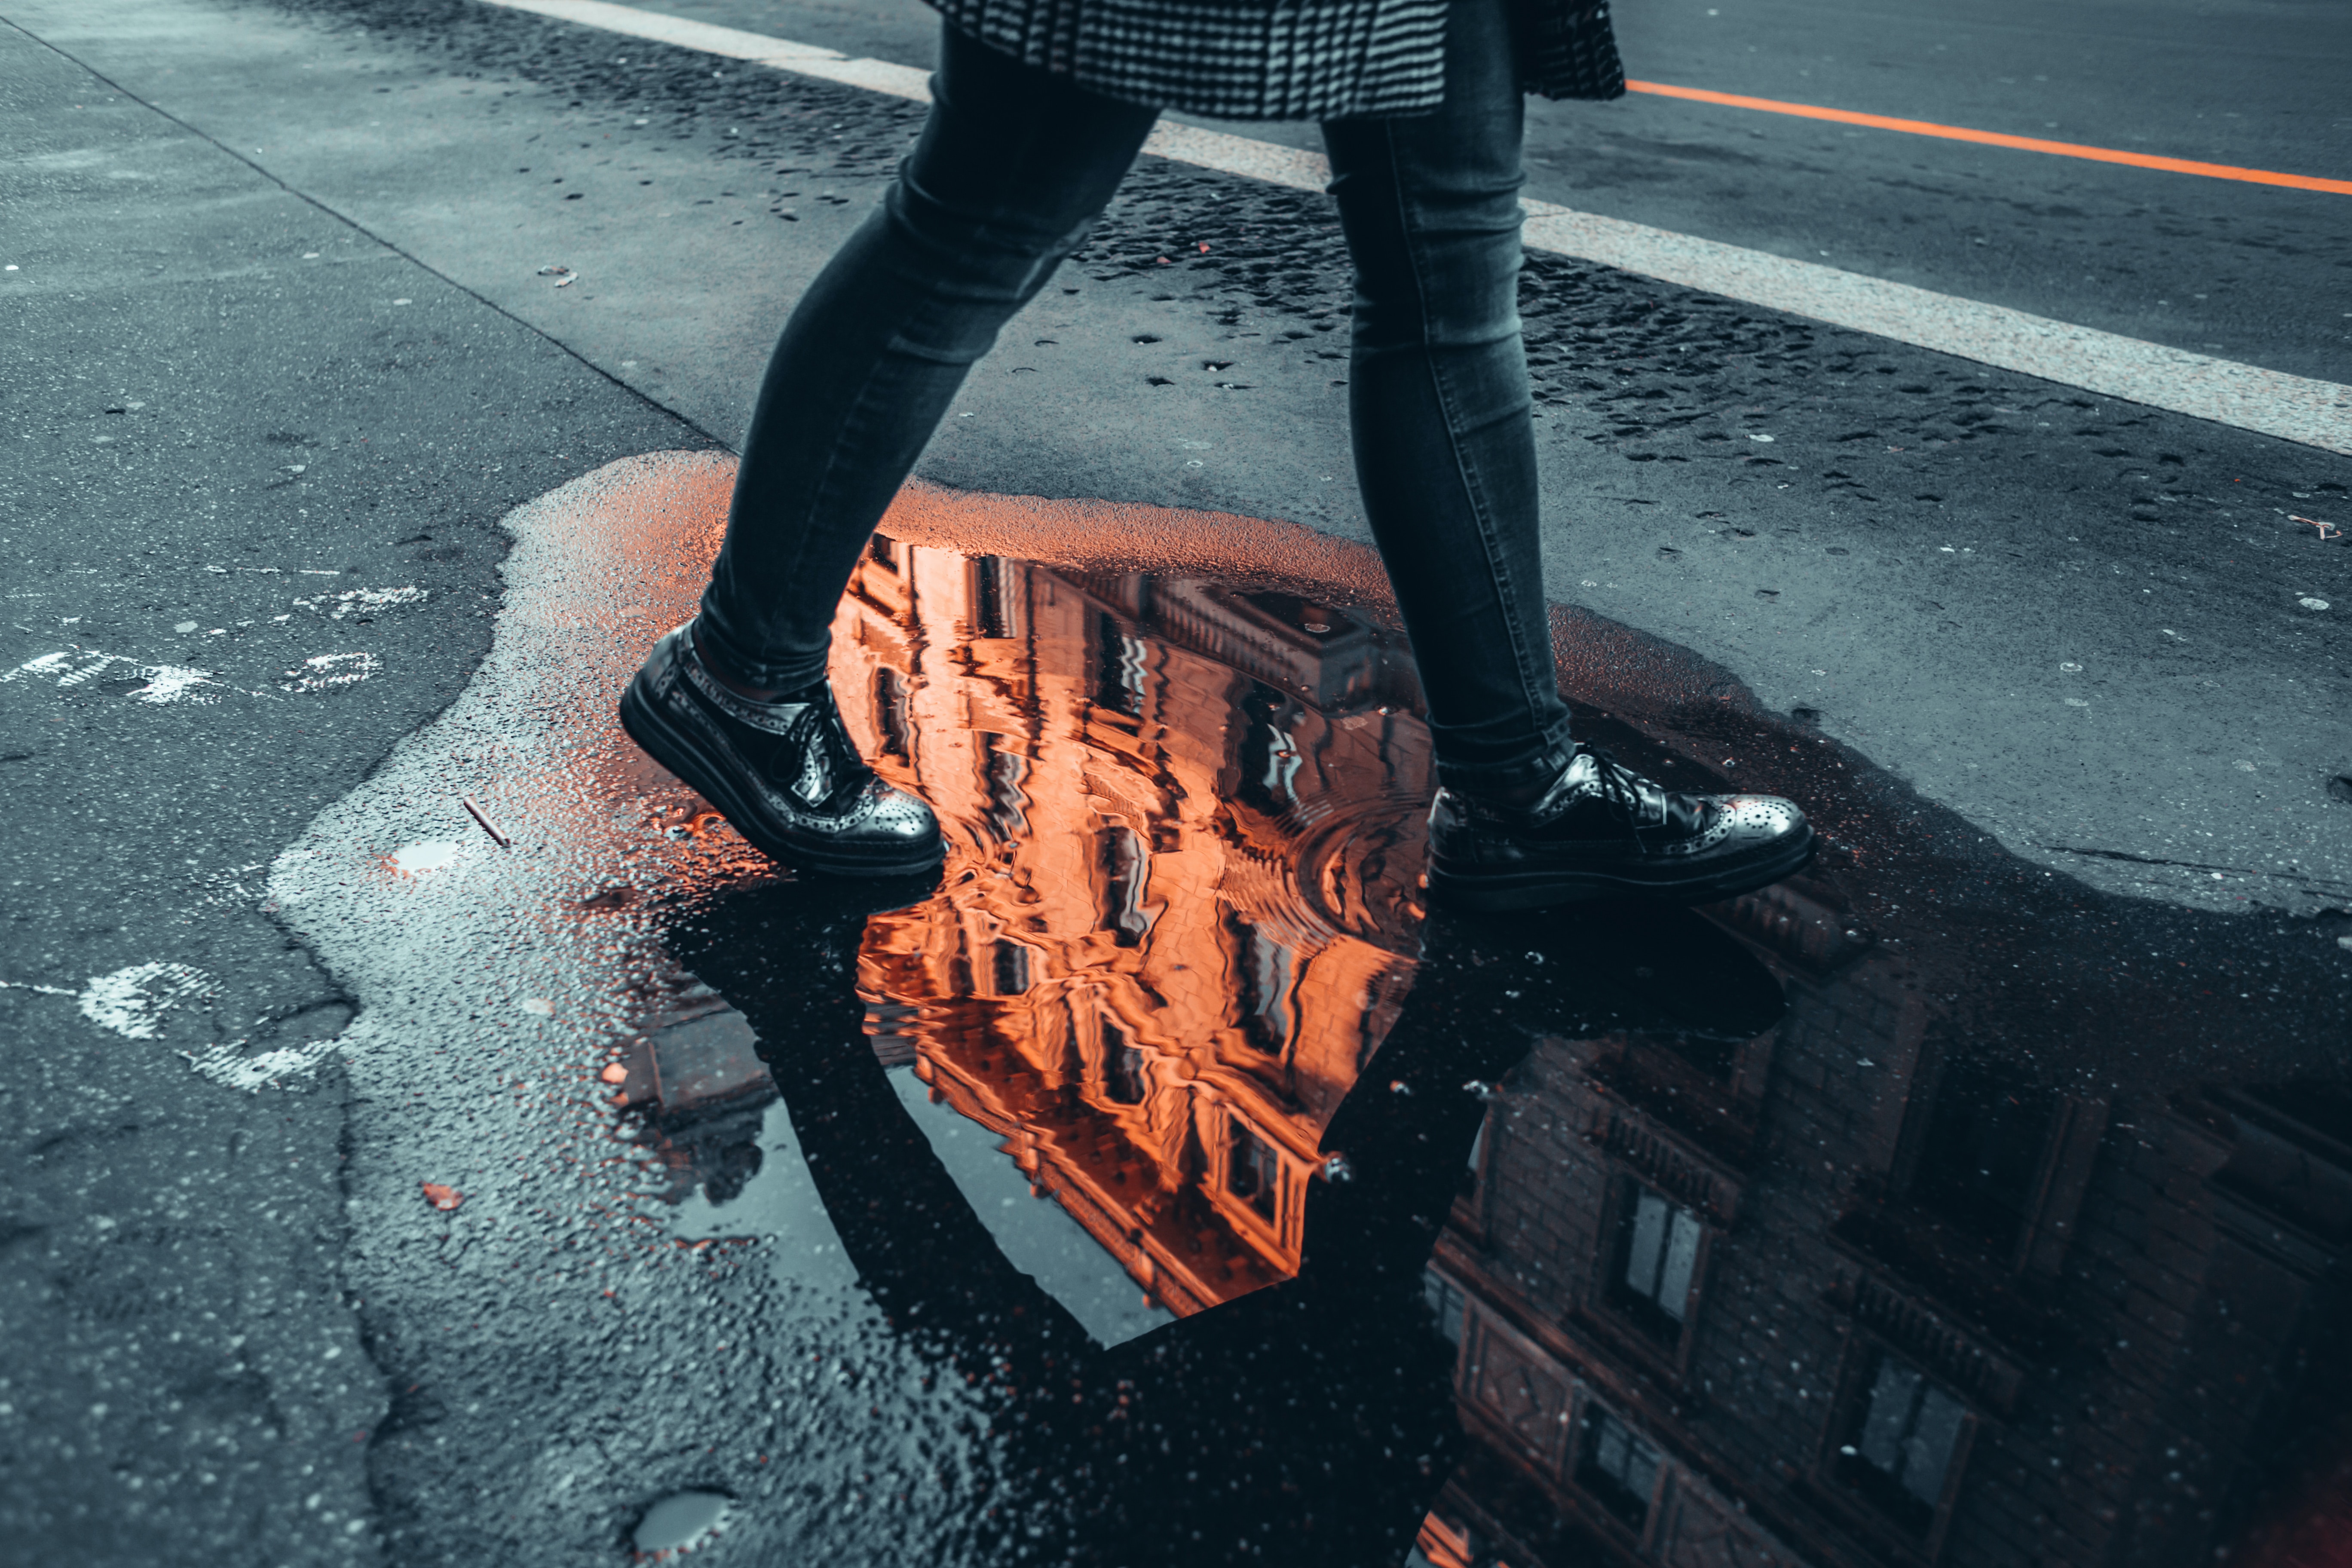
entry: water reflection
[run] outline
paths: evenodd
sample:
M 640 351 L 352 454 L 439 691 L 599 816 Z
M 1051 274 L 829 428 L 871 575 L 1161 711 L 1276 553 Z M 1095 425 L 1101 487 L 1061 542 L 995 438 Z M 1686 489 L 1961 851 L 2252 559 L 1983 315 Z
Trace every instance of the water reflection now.
M 886 1064 L 908 1064 L 932 1097 L 997 1135 L 1034 1194 L 1052 1199 L 1124 1269 L 1149 1305 L 1188 1315 L 1291 1276 L 1299 1268 L 1304 1204 L 1326 1123 L 1389 1028 L 1412 973 L 1430 753 L 1407 659 L 1364 617 L 1291 594 L 1133 574 L 1085 574 L 876 540 L 837 621 L 835 677 L 852 728 L 888 776 L 922 793 L 962 841 L 940 896 L 869 921 L 857 964 L 870 1038 Z
M 1594 908 L 1500 923 L 1427 918 L 1418 900 L 1429 757 L 1408 666 L 1375 613 L 1283 589 L 1061 569 L 878 541 L 836 623 L 835 688 L 868 755 L 936 805 L 958 843 L 937 888 L 889 891 L 765 883 L 727 892 L 671 934 L 672 951 L 726 1005 L 739 1080 L 753 1034 L 842 1248 L 894 1326 L 997 1393 L 1005 1500 L 980 1536 L 1058 1561 L 1575 1564 L 2336 1563 L 2352 1521 L 2344 1256 L 2352 1240 L 2352 1117 L 2340 987 L 2284 962 L 2295 924 L 2119 904 L 2025 867 L 1802 728 L 1696 705 L 1579 719 L 1657 774 L 1706 785 L 1696 758 L 1738 749 L 1748 780 L 1816 803 L 1833 844 L 1811 874 L 1699 914 Z M 647 1070 L 696 1080 L 692 1017 L 647 1035 Z M 681 1155 L 717 1200 L 727 1158 Z

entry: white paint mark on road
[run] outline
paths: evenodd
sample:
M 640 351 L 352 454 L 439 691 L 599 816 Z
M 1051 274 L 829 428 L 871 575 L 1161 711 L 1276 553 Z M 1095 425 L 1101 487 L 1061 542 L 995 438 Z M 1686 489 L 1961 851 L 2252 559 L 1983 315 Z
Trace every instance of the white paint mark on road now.
M 117 660 L 117 656 L 86 654 L 78 649 L 55 652 L 37 657 L 0 676 L 0 684 L 31 678 L 52 679 L 61 689 L 79 685 L 92 678 Z
M 2063 384 L 2352 456 L 2352 387 L 2275 372 L 1823 266 L 1528 199 L 1528 246 Z M 929 98 L 927 72 L 879 60 L 846 58 L 838 51 L 593 0 L 482 0 L 494 5 L 921 101 Z M 1320 191 L 1330 178 L 1328 162 L 1321 154 L 1191 126 L 1162 122 L 1144 143 L 1148 154 L 1291 187 Z
M 141 702 L 156 705 L 182 702 L 210 704 L 220 701 L 220 691 L 227 689 L 206 670 L 173 665 L 146 665 L 126 657 L 75 647 L 37 657 L 0 674 L 0 684 L 36 679 L 53 681 L 61 689 L 76 688 L 116 671 L 111 679 L 134 679 L 143 683 L 126 693 Z
M 201 689 L 222 685 L 205 671 L 184 667 L 161 665 L 140 667 L 137 673 L 147 679 L 146 685 L 130 693 L 136 700 L 156 705 L 184 700 L 208 704 L 220 700 L 218 692 Z
M 167 1014 L 183 1005 L 208 998 L 217 988 L 209 975 L 183 963 L 146 963 L 92 978 L 80 989 L 20 982 L 0 982 L 0 988 L 74 999 L 81 1015 L 93 1024 L 129 1039 L 146 1040 L 160 1037 Z M 211 1047 L 205 1057 L 236 1058 L 238 1043 Z M 193 1064 L 204 1065 L 196 1056 L 183 1052 Z
M 361 683 L 381 669 L 381 660 L 373 654 L 358 651 L 315 656 L 280 678 L 279 689 L 288 692 L 305 693 L 345 688 Z
M 595 0 L 491 0 L 512 8 L 722 57 L 764 63 L 783 61 L 838 62 L 845 58 L 838 51 Z
M 424 603 L 429 596 L 428 591 L 414 585 L 394 588 L 346 590 L 342 593 L 296 598 L 293 602 L 298 607 L 318 611 L 340 621 L 354 612 Z
M 204 1051 L 180 1053 L 198 1073 L 222 1087 L 250 1092 L 310 1074 L 332 1055 L 349 1047 L 349 1031 L 345 1035 L 254 1055 L 243 1054 L 243 1040 L 213 1047 Z
M 149 963 L 131 966 L 91 980 L 77 996 L 79 1011 L 93 1024 L 131 1039 L 152 1039 L 161 1036 L 164 1016 L 181 1005 L 208 996 L 215 988 L 212 979 L 197 969 L 180 963 Z
M 2071 386 L 2352 456 L 2352 387 L 2279 373 L 1811 263 L 1529 201 L 1528 245 Z

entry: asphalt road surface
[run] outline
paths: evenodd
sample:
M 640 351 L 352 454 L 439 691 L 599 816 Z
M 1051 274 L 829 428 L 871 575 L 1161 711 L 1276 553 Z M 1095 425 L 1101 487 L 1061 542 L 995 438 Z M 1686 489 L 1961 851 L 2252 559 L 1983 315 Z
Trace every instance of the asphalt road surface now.
M 1634 93 L 1608 105 L 1530 101 L 1528 195 L 1549 202 L 2031 311 L 2042 316 L 2334 382 L 2352 382 L 2352 264 L 2340 198 L 1945 141 Z M 2352 179 L 2352 121 L 2340 89 L 2352 67 L 2352 16 L 2328 4 L 2114 3 L 2058 7 L 2000 0 L 1927 9 L 1895 4 L 1714 5 L 1699 0 L 1644 0 L 1615 16 L 1627 73 L 1633 79 L 2243 168 Z M 935 64 L 937 16 L 917 0 L 662 0 L 645 8 L 927 68 Z M 1220 126 L 1319 150 L 1312 125 Z
M 1566 916 L 1506 931 L 1423 921 L 1413 886 L 1427 751 L 1344 455 L 1345 264 L 1321 198 L 1147 158 L 1090 246 L 978 370 L 845 620 L 844 700 L 877 754 L 934 795 L 960 835 L 948 881 L 892 914 L 766 868 L 618 737 L 604 704 L 654 634 L 687 614 L 759 366 L 793 297 L 883 187 L 920 106 L 462 0 L 7 0 L 0 30 L 0 309 L 6 310 L 0 652 L 8 1142 L 0 1154 L 0 1537 L 35 1562 L 582 1563 L 687 1542 L 714 1562 L 1570 1561 L 1770 1551 L 1800 1561 L 2305 1562 L 2351 1517 L 2338 1293 L 2352 1221 L 2346 982 L 2352 977 L 2352 460 L 1565 260 L 1536 258 L 1525 290 L 1563 680 L 1588 729 L 1675 782 L 1795 795 L 1833 846 L 1810 877 L 1707 917 Z M 2326 381 L 2352 382 L 2352 200 L 1640 97 L 1534 111 L 1530 195 Z M 1775 9 L 1675 3 L 1620 17 L 1640 79 L 2332 178 L 2352 172 L 2343 15 L 2316 5 Z M 933 31 L 919 5 L 709 3 L 659 9 L 920 67 Z

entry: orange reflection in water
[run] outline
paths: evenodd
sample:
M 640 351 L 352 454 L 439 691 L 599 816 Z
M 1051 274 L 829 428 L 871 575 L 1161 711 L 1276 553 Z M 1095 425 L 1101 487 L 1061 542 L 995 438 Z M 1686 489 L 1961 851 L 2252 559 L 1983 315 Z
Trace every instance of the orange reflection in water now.
M 1393 1020 L 1413 966 L 1431 749 L 1403 648 L 1354 614 L 1293 595 L 1141 574 L 1093 574 L 876 539 L 835 622 L 834 682 L 853 734 L 884 775 L 921 794 L 940 814 L 952 847 L 941 890 L 921 904 L 869 921 L 858 971 L 875 1047 L 887 1064 L 911 1063 L 933 1097 L 995 1132 L 1038 1193 L 1053 1196 L 1162 1307 L 1190 1314 L 1290 1276 L 1298 1267 L 1307 1184 L 1321 1168 L 1321 1131 Z

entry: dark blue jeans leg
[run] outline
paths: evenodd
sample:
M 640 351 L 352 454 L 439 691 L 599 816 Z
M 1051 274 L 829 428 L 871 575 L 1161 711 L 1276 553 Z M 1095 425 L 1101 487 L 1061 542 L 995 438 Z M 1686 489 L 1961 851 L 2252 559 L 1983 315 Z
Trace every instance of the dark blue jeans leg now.
M 1546 780 L 1569 754 L 1568 713 L 1557 689 L 1541 569 L 1531 401 L 1516 301 L 1519 267 L 1522 110 L 1504 0 L 1457 0 L 1449 12 L 1445 102 L 1423 117 L 1330 121 L 1324 126 L 1339 209 L 1356 269 L 1349 405 L 1354 459 L 1367 514 L 1394 586 L 1425 689 L 1441 780 L 1483 793 L 1516 791 Z
M 824 269 L 790 317 L 763 381 L 733 496 L 726 538 L 702 604 L 701 646 L 727 673 L 757 686 L 792 689 L 824 675 L 832 616 L 857 557 L 973 363 L 992 347 L 998 331 L 1078 245 L 1135 158 L 1157 111 L 1097 96 L 987 48 L 947 28 L 927 127 L 883 202 Z

